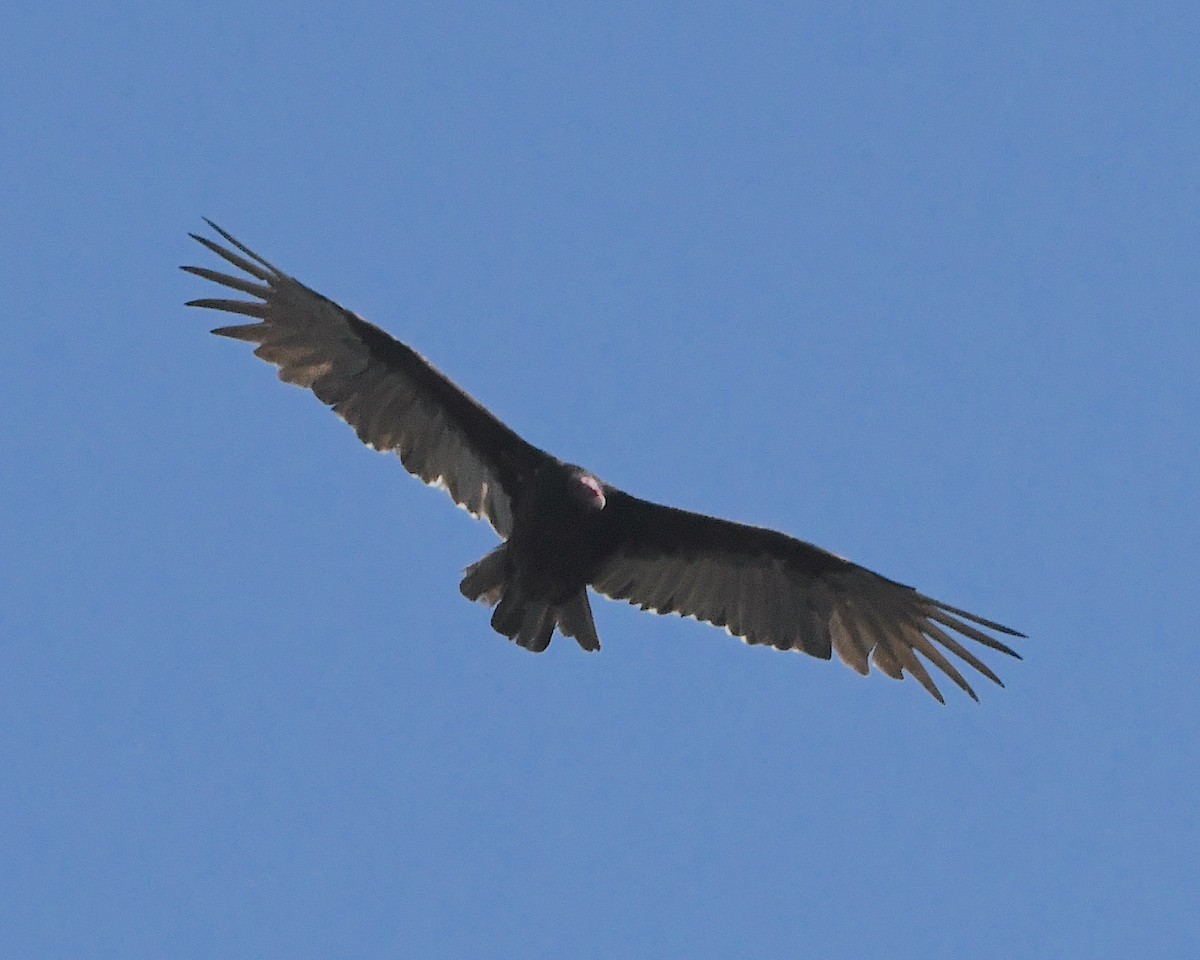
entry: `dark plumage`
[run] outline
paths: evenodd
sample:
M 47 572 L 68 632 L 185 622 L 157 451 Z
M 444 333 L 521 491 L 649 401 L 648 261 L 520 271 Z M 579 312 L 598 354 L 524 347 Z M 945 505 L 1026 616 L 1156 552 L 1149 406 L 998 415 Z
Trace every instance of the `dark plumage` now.
M 193 233 L 196 240 L 246 274 L 248 278 L 190 266 L 182 269 L 254 299 L 198 299 L 188 304 L 240 315 L 253 322 L 218 328 L 213 333 L 257 344 L 255 354 L 278 367 L 281 380 L 310 389 L 376 450 L 396 452 L 409 472 L 444 489 L 474 516 L 486 518 L 506 542 L 465 571 L 462 594 L 493 606 L 492 628 L 533 652 L 546 649 L 556 628 L 588 651 L 600 649 L 587 589 L 660 613 L 676 613 L 712 623 L 749 642 L 830 659 L 833 652 L 858 673 L 867 674 L 871 664 L 897 680 L 910 672 L 939 702 L 943 698 L 918 653 L 974 698 L 975 692 L 945 650 L 998 684 L 1000 680 L 958 637 L 1013 656 L 1018 654 L 988 632 L 1023 636 L 1012 629 L 944 604 L 815 546 L 768 529 L 736 523 L 640 500 L 529 444 L 407 346 L 284 273 L 209 221 L 209 225 L 235 250 Z

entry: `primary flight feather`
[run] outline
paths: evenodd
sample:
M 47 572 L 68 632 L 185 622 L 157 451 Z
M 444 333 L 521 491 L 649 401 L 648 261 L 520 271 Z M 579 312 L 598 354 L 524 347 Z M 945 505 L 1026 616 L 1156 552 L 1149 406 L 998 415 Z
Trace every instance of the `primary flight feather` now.
M 256 344 L 255 355 L 278 367 L 280 379 L 309 389 L 377 450 L 396 452 L 407 469 L 427 483 L 442 486 L 459 505 L 489 522 L 505 542 L 467 570 L 460 588 L 466 597 L 494 606 L 491 627 L 530 651 L 545 651 L 556 629 L 590 651 L 600 647 L 587 589 L 659 613 L 678 613 L 722 627 L 747 642 L 829 659 L 833 654 L 865 676 L 872 665 L 896 680 L 910 673 L 940 702 L 943 698 L 923 660 L 928 661 L 974 699 L 977 695 L 948 653 L 998 684 L 1000 678 L 963 643 L 965 639 L 1014 657 L 1018 654 L 992 634 L 1023 636 L 1014 630 L 943 603 L 813 545 L 778 532 L 648 502 L 624 492 L 528 443 L 403 343 L 278 269 L 208 220 L 229 247 L 195 233 L 191 236 L 246 276 L 188 265 L 181 269 L 253 299 L 203 298 L 187 304 L 242 316 L 252 321 L 214 329 L 215 334 Z

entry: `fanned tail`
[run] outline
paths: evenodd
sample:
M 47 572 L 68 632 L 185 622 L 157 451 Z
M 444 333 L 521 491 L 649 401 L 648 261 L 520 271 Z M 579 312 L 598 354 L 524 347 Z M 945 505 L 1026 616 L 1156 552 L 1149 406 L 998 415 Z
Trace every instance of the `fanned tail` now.
M 495 607 L 491 622 L 493 629 L 530 651 L 541 652 L 549 647 L 555 627 L 566 637 L 574 638 L 585 652 L 600 650 L 600 643 L 586 590 L 582 589 L 565 603 L 557 606 L 540 601 L 526 599 L 517 587 L 508 581 L 507 544 L 503 544 L 467 569 L 460 585 L 460 590 L 467 599 Z

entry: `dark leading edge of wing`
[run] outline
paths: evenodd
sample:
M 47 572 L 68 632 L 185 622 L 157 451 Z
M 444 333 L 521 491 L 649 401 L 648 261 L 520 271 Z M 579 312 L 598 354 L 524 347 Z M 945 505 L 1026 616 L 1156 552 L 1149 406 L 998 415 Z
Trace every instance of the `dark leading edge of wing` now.
M 279 379 L 310 389 L 358 432 L 361 441 L 381 451 L 396 451 L 406 468 L 425 482 L 444 487 L 455 501 L 475 516 L 485 516 L 501 536 L 508 537 L 512 527 L 512 501 L 523 480 L 548 456 L 521 438 L 409 347 L 284 273 L 210 221 L 206 223 L 245 257 L 196 233 L 191 237 L 254 279 L 187 265 L 182 270 L 259 299 L 255 301 L 203 298 L 187 304 L 250 317 L 257 322 L 214 329 L 216 334 L 257 344 L 255 355 L 279 367 Z
M 962 674 L 933 641 L 1002 687 L 997 675 L 947 630 L 1019 659 L 1018 653 L 978 627 L 1020 638 L 1019 632 L 940 602 L 813 545 L 769 529 L 751 526 L 651 503 L 606 486 L 614 543 L 592 586 L 600 593 L 660 613 L 676 613 L 720 626 L 751 644 L 768 645 L 829 660 L 833 652 L 857 673 L 867 675 L 870 663 L 895 680 L 910 672 L 939 702 L 944 699 L 916 652 L 925 657 L 975 700 L 979 698 Z

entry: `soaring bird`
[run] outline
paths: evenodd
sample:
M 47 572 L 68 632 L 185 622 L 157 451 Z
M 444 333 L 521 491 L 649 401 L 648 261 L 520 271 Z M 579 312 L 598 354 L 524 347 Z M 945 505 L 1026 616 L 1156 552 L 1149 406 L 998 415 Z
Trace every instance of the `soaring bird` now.
M 829 661 L 834 651 L 845 664 L 865 676 L 872 665 L 895 680 L 911 673 L 935 699 L 945 702 L 921 656 L 977 701 L 975 692 L 947 652 L 1002 687 L 1001 679 L 962 642 L 966 639 L 1016 658 L 1020 655 L 992 634 L 1022 637 L 1017 631 L 937 600 L 818 547 L 770 529 L 733 522 L 639 499 L 530 444 L 405 344 L 275 267 L 215 224 L 205 221 L 229 246 L 196 234 L 191 237 L 245 274 L 240 277 L 194 265 L 181 269 L 254 299 L 202 298 L 186 304 L 246 317 L 252 322 L 216 328 L 214 334 L 256 344 L 255 355 L 279 368 L 279 379 L 310 390 L 376 450 L 396 452 L 406 469 L 428 484 L 441 487 L 473 516 L 487 519 L 504 542 L 466 570 L 459 589 L 467 598 L 492 606 L 491 627 L 531 652 L 545 651 L 556 629 L 588 651 L 600 649 L 587 589 L 659 614 L 676 613 L 718 626 L 749 644 L 798 651 Z

